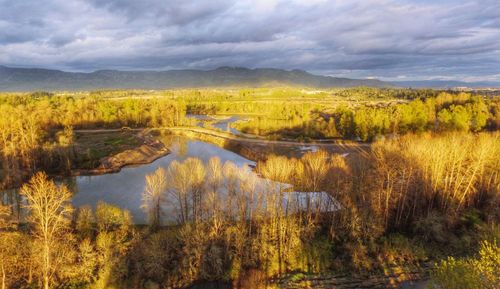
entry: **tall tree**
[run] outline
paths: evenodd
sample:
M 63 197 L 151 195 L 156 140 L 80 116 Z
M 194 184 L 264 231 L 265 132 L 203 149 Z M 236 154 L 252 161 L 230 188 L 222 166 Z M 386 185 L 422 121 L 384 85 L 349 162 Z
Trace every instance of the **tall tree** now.
M 165 195 L 167 187 L 166 174 L 165 170 L 160 167 L 154 173 L 146 175 L 146 184 L 145 189 L 142 195 L 142 207 L 147 213 L 150 225 L 154 229 L 158 228 L 161 224 L 162 209 L 162 205 L 165 201 Z
M 222 173 L 222 167 L 220 159 L 217 157 L 212 157 L 209 161 L 207 167 L 207 197 L 205 203 L 205 209 L 207 213 L 207 217 L 210 218 L 211 229 L 212 227 L 211 233 L 214 235 L 218 235 L 222 226 L 222 219 L 223 215 L 222 212 L 223 204 L 219 195 L 220 193 L 220 189 L 224 181 L 224 177 Z
M 58 240 L 63 237 L 69 223 L 69 216 L 72 211 L 69 201 L 71 194 L 67 187 L 63 185 L 59 186 L 50 180 L 45 173 L 39 172 L 33 176 L 31 180 L 21 188 L 21 194 L 26 198 L 30 215 L 29 221 L 34 225 L 36 238 L 41 244 L 41 265 L 43 284 L 44 289 L 49 289 L 54 275 L 57 269 L 54 260 L 56 253 L 53 249 Z
M 288 229 L 287 223 L 285 219 L 288 217 L 289 202 L 285 200 L 284 190 L 286 186 L 287 181 L 289 181 L 293 174 L 294 167 L 292 162 L 287 157 L 271 155 L 265 163 L 260 164 L 259 171 L 262 175 L 270 180 L 271 192 L 276 195 L 277 199 L 271 198 L 273 197 L 267 199 L 272 201 L 270 207 L 273 212 L 272 213 L 275 224 L 275 230 L 277 246 L 279 274 L 280 276 L 283 272 L 283 262 L 285 259 L 284 253 L 285 251 L 283 247 L 286 240 Z M 276 194 L 276 190 L 278 190 L 278 194 Z

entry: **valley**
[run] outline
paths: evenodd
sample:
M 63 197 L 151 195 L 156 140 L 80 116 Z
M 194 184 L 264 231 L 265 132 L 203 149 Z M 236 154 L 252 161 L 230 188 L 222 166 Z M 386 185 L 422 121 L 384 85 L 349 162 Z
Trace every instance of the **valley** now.
M 65 220 L 64 235 L 75 238 L 65 243 L 57 241 L 58 250 L 81 257 L 70 258 L 54 255 L 64 266 L 89 267 L 94 277 L 83 272 L 73 277 L 57 269 L 57 280 L 80 280 L 82 288 L 112 284 L 121 288 L 132 286 L 170 286 L 174 288 L 302 288 L 310 286 L 317 288 L 375 288 L 423 286 L 430 279 L 434 282 L 446 256 L 470 256 L 469 248 L 490 249 L 498 233 L 494 211 L 498 204 L 499 98 L 464 92 L 364 88 L 316 90 L 281 87 L 277 88 L 229 88 L 155 91 L 111 91 L 4 94 L 0 97 L 2 142 L 2 219 L 16 230 L 2 233 L 2 238 L 29 238 L 31 247 L 30 223 L 36 195 L 52 191 L 52 198 L 62 198 L 60 207 L 72 211 L 56 217 Z M 24 268 L 31 259 L 10 250 L 9 256 Z M 20 273 L 18 283 L 29 283 L 28 276 Z M 159 261 L 164 271 L 156 271 Z M 92 246 L 83 251 L 82 243 Z M 92 256 L 102 256 L 95 263 Z M 112 248 L 102 242 L 113 242 Z

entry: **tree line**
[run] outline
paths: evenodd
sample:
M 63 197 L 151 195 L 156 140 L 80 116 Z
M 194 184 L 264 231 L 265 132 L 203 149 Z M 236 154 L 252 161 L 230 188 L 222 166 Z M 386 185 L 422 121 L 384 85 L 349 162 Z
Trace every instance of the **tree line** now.
M 74 129 L 136 127 L 164 127 L 182 125 L 185 120 L 185 103 L 166 98 L 138 99 L 129 98 L 124 100 L 109 99 L 97 97 L 56 96 L 45 93 L 35 93 L 31 95 L 7 95 L 0 98 L 0 164 L 1 188 L 17 184 L 27 176 L 40 169 L 61 172 L 69 170 L 74 159 L 73 147 L 75 139 Z
M 270 117 L 257 117 L 245 122 L 237 123 L 237 128 L 246 133 L 268 136 L 272 138 L 292 138 L 299 139 L 332 138 L 354 139 L 369 141 L 390 135 L 399 135 L 409 133 L 418 133 L 426 131 L 440 132 L 455 131 L 476 132 L 484 130 L 497 130 L 500 126 L 500 102 L 498 98 L 487 98 L 466 93 L 454 94 L 443 92 L 434 97 L 430 97 L 423 99 L 418 98 L 409 102 L 383 106 L 366 104 L 356 107 L 349 107 L 345 105 L 340 105 L 333 109 L 322 109 L 316 108 L 303 111 L 299 114 L 285 109 Z

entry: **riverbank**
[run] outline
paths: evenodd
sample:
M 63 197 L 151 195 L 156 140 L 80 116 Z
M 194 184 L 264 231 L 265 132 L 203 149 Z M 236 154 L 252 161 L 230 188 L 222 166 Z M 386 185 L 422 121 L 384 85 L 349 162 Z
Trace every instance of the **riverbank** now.
M 242 135 L 235 135 L 230 133 L 195 127 L 187 127 L 183 128 L 166 128 L 165 130 L 169 133 L 203 141 L 211 143 L 223 148 L 234 152 L 250 160 L 255 161 L 266 160 L 269 155 L 283 155 L 289 157 L 299 157 L 309 151 L 316 151 L 320 149 L 328 151 L 330 153 L 342 154 L 365 153 L 370 149 L 371 144 L 348 141 L 322 142 L 313 142 L 307 143 L 294 141 L 272 140 L 258 139 L 246 137 Z
M 297 157 L 308 151 L 315 151 L 322 148 L 332 153 L 344 154 L 357 153 L 369 149 L 369 145 L 354 142 L 320 143 L 303 143 L 287 141 L 276 141 L 248 138 L 234 135 L 229 133 L 194 127 L 177 127 L 176 128 L 136 129 L 121 130 L 117 129 L 85 130 L 77 130 L 80 140 L 76 151 L 79 156 L 76 167 L 72 169 L 71 175 L 75 176 L 86 175 L 98 175 L 119 172 L 123 167 L 146 164 L 150 163 L 168 154 L 169 150 L 166 144 L 159 139 L 158 134 L 165 133 L 182 136 L 214 144 L 220 147 L 234 152 L 252 161 L 259 161 L 266 160 L 269 155 L 273 154 Z M 91 156 L 87 159 L 81 160 L 81 156 L 91 155 L 91 151 L 100 151 L 98 156 Z
M 148 164 L 168 154 L 170 151 L 166 145 L 157 139 L 148 131 L 139 131 L 138 133 L 134 133 L 135 144 L 128 148 L 105 156 L 99 159 L 99 166 L 92 168 L 76 168 L 71 171 L 71 175 L 75 176 L 86 175 L 98 175 L 119 172 L 123 167 L 130 166 Z M 94 134 L 94 137 L 99 138 L 100 132 L 84 132 L 87 134 Z M 129 134 L 132 132 L 123 132 Z

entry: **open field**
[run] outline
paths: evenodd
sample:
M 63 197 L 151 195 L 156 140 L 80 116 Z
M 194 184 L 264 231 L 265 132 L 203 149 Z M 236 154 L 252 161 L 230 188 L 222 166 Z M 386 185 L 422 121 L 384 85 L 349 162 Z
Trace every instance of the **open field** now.
M 125 166 L 137 165 L 150 163 L 155 160 L 167 154 L 168 150 L 162 143 L 157 141 L 150 135 L 139 130 L 95 130 L 81 131 L 76 132 L 75 152 L 77 155 L 74 167 L 71 174 L 76 175 L 105 174 L 118 171 Z
M 74 150 L 77 155 L 76 168 L 81 169 L 86 169 L 94 168 L 100 165 L 101 159 L 107 157 L 111 156 L 123 151 L 135 148 L 143 143 L 143 142 L 135 133 L 121 130 L 117 131 L 101 131 L 94 134 L 77 132 L 75 134 L 75 139 Z

